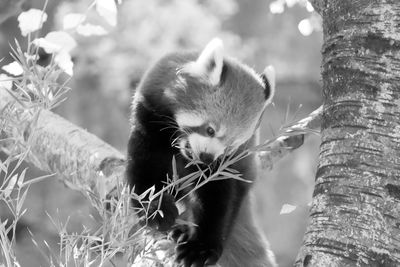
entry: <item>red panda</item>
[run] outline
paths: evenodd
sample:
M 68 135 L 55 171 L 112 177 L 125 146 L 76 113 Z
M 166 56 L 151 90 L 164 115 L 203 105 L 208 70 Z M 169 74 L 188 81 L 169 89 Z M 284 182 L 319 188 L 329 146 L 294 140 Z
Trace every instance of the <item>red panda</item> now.
M 132 129 L 128 145 L 128 160 L 126 175 L 130 188 L 139 194 L 154 186 L 157 191 L 164 187 L 168 177 L 173 175 L 173 159 L 179 177 L 183 177 L 200 169 L 209 174 L 213 173 L 221 162 L 221 158 L 245 151 L 256 144 L 256 132 L 264 109 L 270 103 L 274 93 L 275 81 L 273 68 L 269 67 L 259 76 L 251 68 L 224 54 L 222 40 L 215 38 L 200 53 L 182 52 L 169 54 L 162 58 L 146 72 L 135 93 L 132 108 Z M 161 231 L 169 231 L 176 242 L 176 261 L 186 267 L 219 264 L 226 267 L 261 266 L 274 266 L 274 260 L 266 242 L 255 224 L 252 215 L 250 186 L 257 177 L 257 162 L 254 154 L 250 154 L 228 167 L 241 174 L 248 182 L 232 179 L 210 181 L 190 194 L 184 201 L 186 211 L 180 216 L 192 223 L 190 227 L 177 226 L 174 221 L 179 216 L 175 201 L 189 190 L 175 194 L 164 193 L 150 208 L 162 211 L 147 221 L 147 225 Z M 187 164 L 196 160 L 200 165 Z M 140 205 L 133 200 L 135 206 Z

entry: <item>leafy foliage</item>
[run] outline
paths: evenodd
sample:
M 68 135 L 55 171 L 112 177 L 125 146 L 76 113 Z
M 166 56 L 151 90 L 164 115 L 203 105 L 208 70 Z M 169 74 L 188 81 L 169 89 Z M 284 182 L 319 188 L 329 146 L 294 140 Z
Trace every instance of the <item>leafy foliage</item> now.
M 122 104 L 126 105 L 126 101 L 130 96 L 131 86 L 136 84 L 149 63 L 171 51 L 200 47 L 214 37 L 219 36 L 231 45 L 230 49 L 235 50 L 238 57 L 244 57 L 247 52 L 247 47 L 242 42 L 239 36 L 222 29 L 222 22 L 232 16 L 236 11 L 237 6 L 233 0 L 213 1 L 201 1 L 197 0 L 181 1 L 177 0 L 163 1 L 158 0 L 140 1 L 127 0 L 122 2 L 118 10 L 118 24 L 111 28 L 109 23 L 104 23 L 97 13 L 91 12 L 81 13 L 85 8 L 85 1 L 65 2 L 60 5 L 56 17 L 56 27 L 61 27 L 64 23 L 63 18 L 72 14 L 81 14 L 85 16 L 85 22 L 102 28 L 93 28 L 93 32 L 109 31 L 109 35 L 105 37 L 101 35 L 88 39 L 82 37 L 79 33 L 83 26 L 75 32 L 70 32 L 79 43 L 80 49 L 73 51 L 74 57 L 78 59 L 76 64 L 77 72 L 73 81 L 97 80 L 96 88 L 120 100 Z

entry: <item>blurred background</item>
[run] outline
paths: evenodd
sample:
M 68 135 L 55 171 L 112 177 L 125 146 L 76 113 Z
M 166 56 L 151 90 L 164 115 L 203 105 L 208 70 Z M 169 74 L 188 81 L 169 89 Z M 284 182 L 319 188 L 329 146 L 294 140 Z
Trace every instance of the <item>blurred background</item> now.
M 94 14 L 87 13 L 89 19 L 104 28 L 109 34 L 86 37 L 81 34 L 71 33 L 79 45 L 71 52 L 74 65 L 74 74 L 68 85 L 71 89 L 67 100 L 54 111 L 76 124 L 88 130 L 125 153 L 129 130 L 129 108 L 132 95 L 144 71 L 158 58 L 168 52 L 189 49 L 201 49 L 213 37 L 218 36 L 223 40 L 228 54 L 238 58 L 260 73 L 266 65 L 274 65 L 277 72 L 277 89 L 274 102 L 264 115 L 262 127 L 262 140 L 266 140 L 278 133 L 280 127 L 303 117 L 321 105 L 320 60 L 320 51 L 322 36 L 318 26 L 319 18 L 306 1 L 298 0 L 183 0 L 124 0 L 118 7 L 117 26 L 111 27 Z M 307 224 L 308 208 L 312 193 L 318 154 L 319 136 L 312 136 L 307 139 L 304 145 L 275 165 L 272 170 L 264 172 L 255 187 L 257 218 L 269 241 L 280 266 L 291 266 L 295 259 Z M 47 214 L 64 222 L 69 218 L 68 231 L 77 232 L 97 224 L 87 215 L 93 211 L 84 197 L 66 187 L 54 178 L 32 185 L 25 204 L 28 211 L 21 220 L 17 233 L 17 253 L 22 266 L 46 266 L 47 261 L 38 247 L 32 244 L 31 236 L 26 229 L 30 229 L 40 248 L 44 239 L 53 247 L 57 247 L 58 233 Z M 85 13 L 92 1 L 50 0 L 46 6 L 48 17 L 40 34 L 63 28 L 63 16 L 69 13 Z M 15 39 L 25 46 L 27 41 L 20 33 L 16 16 L 9 17 L 0 24 L 0 58 L 4 58 L 3 64 L 11 62 L 9 45 Z M 16 10 L 43 9 L 45 0 L 5 0 L 0 5 L 0 10 L 5 10 L 5 6 L 15 4 Z M 297 206 L 296 210 L 288 214 L 279 214 L 283 203 Z M 1 221 L 11 216 L 5 207 L 0 206 Z M 42 174 L 31 167 L 27 176 L 32 178 Z M 51 57 L 42 52 L 41 59 L 44 63 Z

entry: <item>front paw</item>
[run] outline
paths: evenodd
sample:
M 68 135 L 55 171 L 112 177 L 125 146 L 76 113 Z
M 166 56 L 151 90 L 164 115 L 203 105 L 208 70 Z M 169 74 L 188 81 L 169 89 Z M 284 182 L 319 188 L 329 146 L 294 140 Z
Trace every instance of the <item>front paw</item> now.
M 212 265 L 216 264 L 222 253 L 222 245 L 209 243 L 210 242 L 202 242 L 198 240 L 188 240 L 182 243 L 178 243 L 176 250 L 176 261 L 182 263 L 184 267 L 200 267 Z
M 168 231 L 174 225 L 175 221 L 179 214 L 173 196 L 164 193 L 163 198 L 151 201 L 148 207 L 146 221 L 147 226 L 163 232 Z
M 169 235 L 177 244 L 185 242 L 187 242 L 190 237 L 190 229 L 189 225 L 185 224 L 178 224 L 172 229 Z

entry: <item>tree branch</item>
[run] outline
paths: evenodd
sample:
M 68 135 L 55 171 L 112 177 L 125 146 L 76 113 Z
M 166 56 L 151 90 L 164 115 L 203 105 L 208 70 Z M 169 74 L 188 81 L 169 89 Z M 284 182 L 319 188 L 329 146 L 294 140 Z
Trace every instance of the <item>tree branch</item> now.
M 269 142 L 266 146 L 264 151 L 260 152 L 259 154 L 263 169 L 273 169 L 273 164 L 288 154 L 295 149 L 299 148 L 304 142 L 304 137 L 310 133 L 319 133 L 319 131 L 323 106 L 321 106 L 311 113 L 305 118 L 291 124 L 285 127 L 282 134 L 274 140 Z
M 30 138 L 30 153 L 27 154 L 26 160 L 41 170 L 57 174 L 68 187 L 85 193 L 88 189 L 92 192 L 99 193 L 100 196 L 104 196 L 112 190 L 117 183 L 117 179 L 123 178 L 123 169 L 124 156 L 118 151 L 98 138 L 54 113 L 47 110 L 41 110 L 40 114 L 34 127 L 29 123 L 23 126 L 23 138 Z M 0 109 L 3 116 L 7 111 L 6 106 L 13 103 L 18 105 L 5 88 L 0 88 Z M 7 124 L 7 119 L 1 130 L 9 138 L 17 137 L 17 132 L 14 125 Z M 34 115 L 21 107 L 17 107 L 26 121 L 30 122 L 35 121 Z M 7 146 L 2 144 L 1 149 L 7 150 Z

